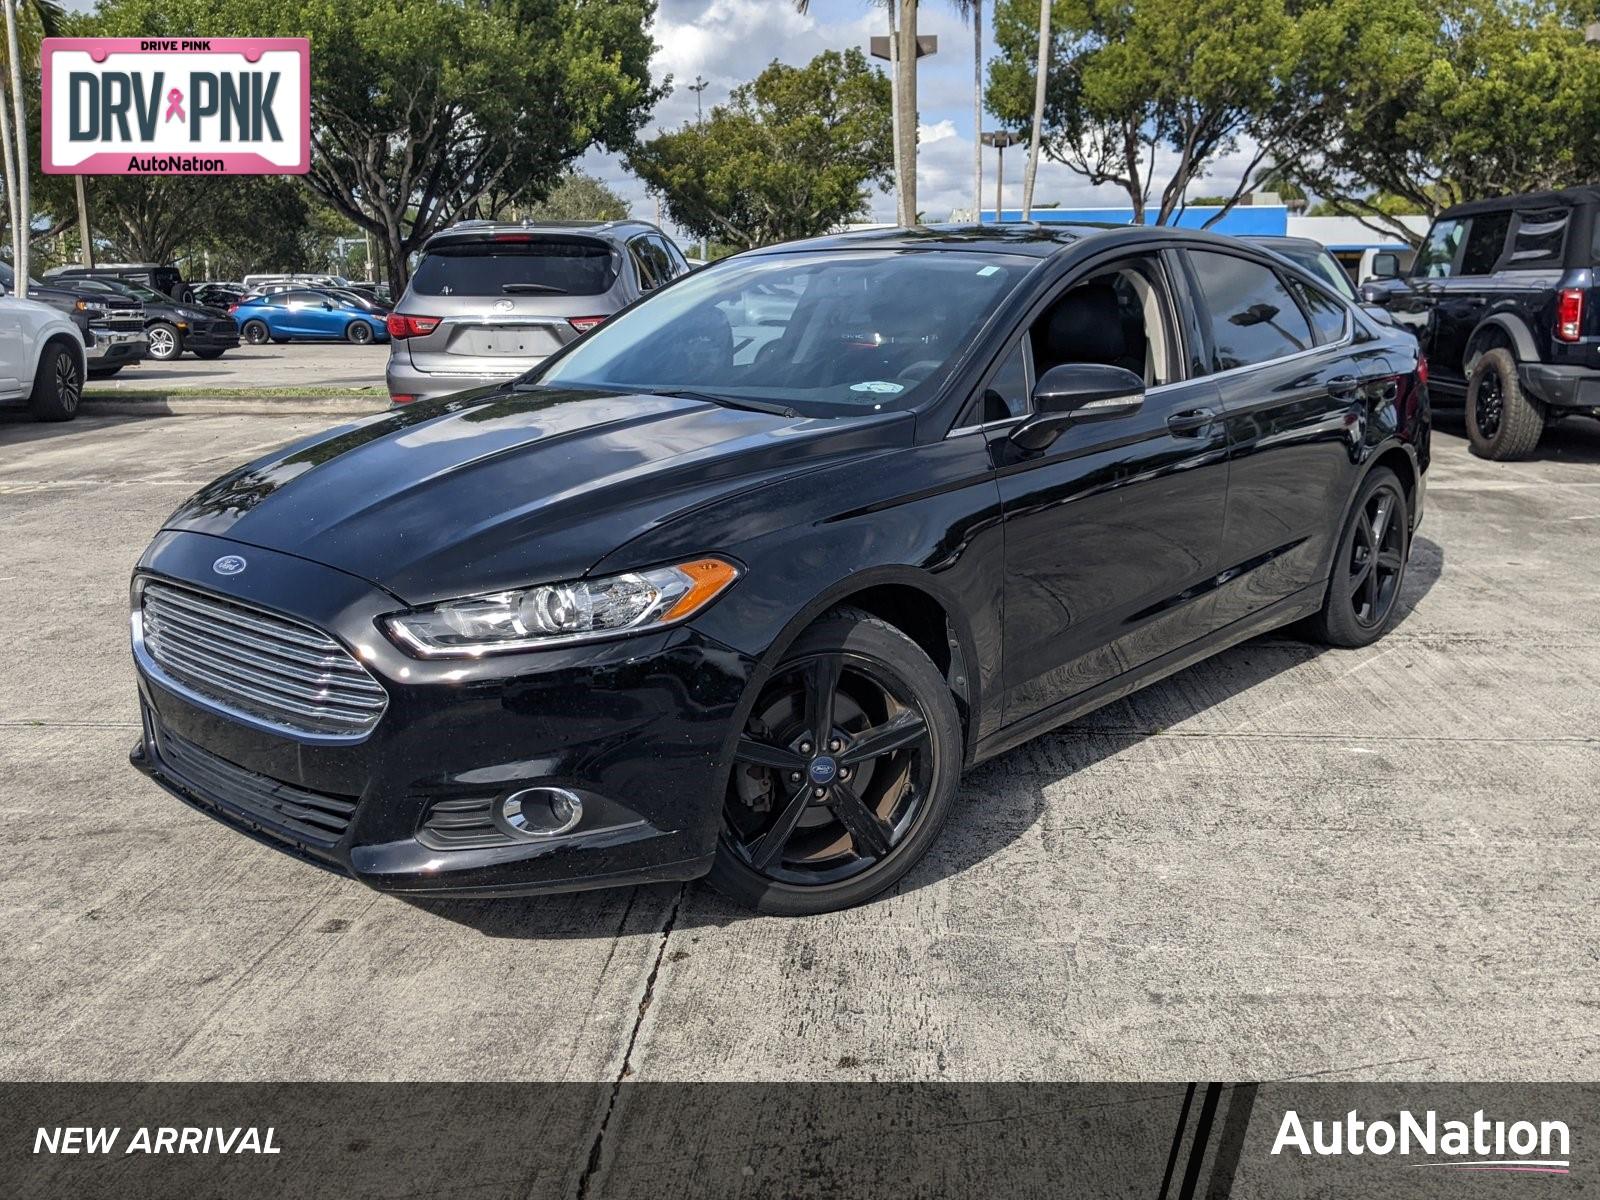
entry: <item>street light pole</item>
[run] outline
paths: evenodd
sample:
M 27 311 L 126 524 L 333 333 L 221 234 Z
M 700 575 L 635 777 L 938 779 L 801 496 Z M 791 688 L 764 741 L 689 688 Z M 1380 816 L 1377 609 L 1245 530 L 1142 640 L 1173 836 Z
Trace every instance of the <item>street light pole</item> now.
M 696 94 L 697 116 L 696 126 L 698 131 L 703 129 L 703 115 L 702 98 L 704 90 L 709 86 L 709 81 L 705 80 L 697 73 L 694 84 L 685 86 Z M 703 261 L 707 260 L 708 252 L 708 242 L 706 237 L 701 238 L 698 257 Z M 658 215 L 659 213 L 659 197 L 658 199 Z
M 994 147 L 997 151 L 996 200 L 995 223 L 1003 223 L 1003 154 L 1006 147 L 1016 144 L 1020 139 L 1009 131 L 1000 130 L 983 133 L 981 137 L 982 144 Z

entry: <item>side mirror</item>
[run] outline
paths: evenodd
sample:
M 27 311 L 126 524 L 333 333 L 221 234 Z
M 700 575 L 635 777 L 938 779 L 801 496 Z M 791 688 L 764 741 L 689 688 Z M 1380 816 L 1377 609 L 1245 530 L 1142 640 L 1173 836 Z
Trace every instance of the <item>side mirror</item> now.
M 1392 252 L 1381 252 L 1374 256 L 1372 266 L 1373 278 L 1380 279 L 1391 279 L 1398 278 L 1401 273 L 1398 255 Z
M 1363 303 L 1386 309 L 1391 305 L 1395 297 L 1395 290 L 1391 282 L 1379 281 L 1370 281 L 1362 284 L 1359 290 Z
M 1133 414 L 1142 407 L 1146 383 L 1139 375 L 1120 367 L 1100 364 L 1072 363 L 1051 368 L 1036 383 L 1033 393 L 1034 415 L 1013 430 L 1010 440 L 1023 450 L 1038 451 L 1045 449 L 1069 428 L 1076 425 L 1113 419 Z

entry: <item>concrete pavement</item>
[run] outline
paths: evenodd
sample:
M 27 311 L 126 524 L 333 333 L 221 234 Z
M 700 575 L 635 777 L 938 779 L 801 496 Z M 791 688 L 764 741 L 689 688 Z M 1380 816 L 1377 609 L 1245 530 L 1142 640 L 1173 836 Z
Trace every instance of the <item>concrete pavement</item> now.
M 127 572 L 166 511 L 223 469 L 327 422 L 288 416 L 91 417 L 48 427 L 0 417 L 0 641 L 11 649 L 0 682 L 0 825 L 10 860 L 0 880 L 0 1077 L 11 1079 L 1183 1079 L 1193 1077 L 1416 1079 L 1588 1079 L 1600 1069 L 1593 868 L 1600 839 L 1600 424 L 1579 421 L 1552 433 L 1536 462 L 1493 465 L 1468 456 L 1457 419 L 1441 418 L 1427 507 L 1397 631 L 1366 652 L 1321 651 L 1284 635 L 1254 641 L 977 769 L 937 850 L 890 898 L 851 912 L 801 921 L 747 917 L 698 885 L 428 908 L 384 897 L 263 848 L 179 805 L 126 766 L 138 729 L 126 635 Z
M 110 379 L 89 381 L 88 391 L 95 396 L 125 391 L 146 391 L 212 389 L 225 392 L 231 389 L 315 387 L 383 388 L 389 351 L 387 343 L 357 346 L 346 343 L 299 342 L 258 346 L 242 345 L 209 362 L 188 354 L 168 363 L 146 360 L 125 368 Z

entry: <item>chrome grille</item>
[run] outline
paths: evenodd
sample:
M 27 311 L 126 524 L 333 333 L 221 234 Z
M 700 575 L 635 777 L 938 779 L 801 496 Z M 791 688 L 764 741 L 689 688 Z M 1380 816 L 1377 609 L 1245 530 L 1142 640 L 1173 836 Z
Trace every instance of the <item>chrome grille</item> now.
M 354 740 L 369 734 L 385 710 L 388 695 L 368 671 L 335 640 L 313 628 L 252 608 L 161 583 L 148 582 L 141 591 L 142 639 L 150 660 L 171 679 L 235 715 L 300 734 Z

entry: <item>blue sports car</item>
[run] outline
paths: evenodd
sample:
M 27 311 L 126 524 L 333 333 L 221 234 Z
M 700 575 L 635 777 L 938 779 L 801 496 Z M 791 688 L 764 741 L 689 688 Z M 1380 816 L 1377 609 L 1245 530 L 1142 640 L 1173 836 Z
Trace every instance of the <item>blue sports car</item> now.
M 340 340 L 358 344 L 387 341 L 386 313 L 358 303 L 356 299 L 323 290 L 303 289 L 245 297 L 228 309 L 239 325 L 241 338 L 246 344 L 261 345 L 270 340 L 281 343 L 292 340 Z

